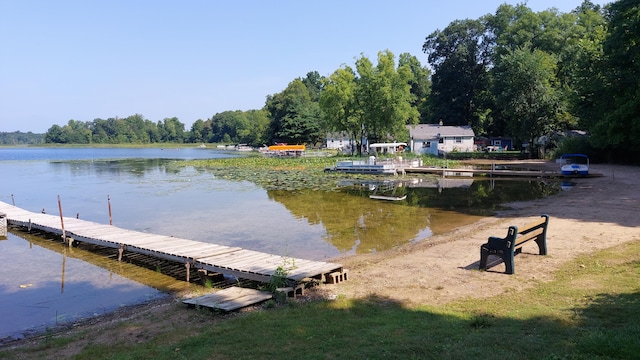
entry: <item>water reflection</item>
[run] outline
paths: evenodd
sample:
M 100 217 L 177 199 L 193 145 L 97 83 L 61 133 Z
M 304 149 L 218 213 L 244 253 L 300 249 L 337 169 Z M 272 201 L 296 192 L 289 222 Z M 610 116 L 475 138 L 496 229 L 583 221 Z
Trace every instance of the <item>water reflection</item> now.
M 401 203 L 405 205 L 446 210 L 472 215 L 489 216 L 501 208 L 502 204 L 510 202 L 532 200 L 559 193 L 561 186 L 559 181 L 544 181 L 540 179 L 525 179 L 519 180 L 481 177 L 479 178 L 465 177 L 447 178 L 432 176 L 428 177 L 396 180 L 388 180 L 384 182 L 356 181 L 350 180 L 339 183 L 344 192 L 360 197 L 370 197 L 371 193 L 377 191 L 384 194 L 392 194 L 396 196 L 407 196 Z
M 50 163 L 53 171 L 63 174 L 69 173 L 74 176 L 84 176 L 88 174 L 94 174 L 98 176 L 108 176 L 106 177 L 120 176 L 124 174 L 139 177 L 143 177 L 149 174 L 175 174 L 181 171 L 180 160 L 154 159 L 122 159 L 120 160 L 73 161 L 54 161 Z
M 387 250 L 402 244 L 425 239 L 431 235 L 443 232 L 459 226 L 477 221 L 479 217 L 469 216 L 462 216 L 453 212 L 418 206 L 404 206 L 395 202 L 382 202 L 362 196 L 354 196 L 349 192 L 321 192 L 308 190 L 295 192 L 281 191 L 268 191 L 269 197 L 282 204 L 295 216 L 313 225 L 322 225 L 327 233 L 322 237 L 342 254 L 360 254 Z
M 0 343 L 11 338 L 19 338 L 33 331 L 40 331 L 45 328 L 87 317 L 105 313 L 124 305 L 130 305 L 164 296 L 158 289 L 167 290 L 167 285 L 176 280 L 130 264 L 115 262 L 108 258 L 75 248 L 68 248 L 57 242 L 24 233 L 11 231 L 7 239 L 0 242 L 0 261 L 3 265 L 0 269 L 0 297 L 3 305 L 0 309 Z M 139 283 L 146 280 L 147 285 Z

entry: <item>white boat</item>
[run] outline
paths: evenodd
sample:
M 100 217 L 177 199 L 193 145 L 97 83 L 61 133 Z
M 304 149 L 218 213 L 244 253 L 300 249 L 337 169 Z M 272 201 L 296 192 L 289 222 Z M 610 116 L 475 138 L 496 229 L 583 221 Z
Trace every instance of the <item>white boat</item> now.
M 367 163 L 367 161 L 354 160 L 344 161 L 338 161 L 336 166 L 329 168 L 325 169 L 325 171 L 335 171 L 348 173 L 371 174 L 384 174 L 397 175 L 397 170 L 395 164 L 377 164 L 375 159 L 372 155 Z
M 561 175 L 588 175 L 589 171 L 589 159 L 587 155 L 581 154 L 565 154 L 560 157 L 558 162 L 561 164 Z
M 384 200 L 393 201 L 398 201 L 405 200 L 407 197 L 407 195 L 397 195 L 399 196 L 393 195 L 388 195 L 390 196 L 384 195 L 369 195 L 369 198 L 372 199 Z

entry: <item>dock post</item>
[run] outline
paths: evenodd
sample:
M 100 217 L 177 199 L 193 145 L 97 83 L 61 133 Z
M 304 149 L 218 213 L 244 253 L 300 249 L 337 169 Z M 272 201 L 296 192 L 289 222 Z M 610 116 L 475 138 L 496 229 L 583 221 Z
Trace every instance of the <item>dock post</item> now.
M 122 257 L 124 249 L 124 244 L 121 243 L 119 247 L 118 254 L 118 261 L 120 262 L 122 261 Z
M 60 197 L 58 194 L 58 199 L 59 211 L 61 223 L 62 237 L 63 241 L 65 241 L 66 237 L 66 232 L 65 232 L 63 215 Z
M 8 237 L 7 236 L 7 221 L 6 214 L 1 212 L 0 213 L 0 238 Z
M 187 261 L 185 264 L 186 270 L 186 281 L 189 282 L 190 280 L 190 262 Z
M 109 220 L 109 224 L 112 225 L 112 213 L 110 201 L 110 195 L 108 195 L 108 204 Z

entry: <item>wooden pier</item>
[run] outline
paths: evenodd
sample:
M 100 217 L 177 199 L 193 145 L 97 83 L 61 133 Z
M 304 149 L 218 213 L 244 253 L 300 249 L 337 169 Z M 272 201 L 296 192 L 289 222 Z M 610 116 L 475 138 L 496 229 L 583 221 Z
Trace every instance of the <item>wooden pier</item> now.
M 0 213 L 5 213 L 8 226 L 18 227 L 29 230 L 37 230 L 59 235 L 71 246 L 75 241 L 118 249 L 120 261 L 124 252 L 136 253 L 184 264 L 186 268 L 188 282 L 191 268 L 201 272 L 210 272 L 233 276 L 239 279 L 245 279 L 268 283 L 273 274 L 284 268 L 290 285 L 294 287 L 303 282 L 314 280 L 320 282 L 336 283 L 347 279 L 347 272 L 340 264 L 286 257 L 267 253 L 173 237 L 146 233 L 123 229 L 112 225 L 101 224 L 74 218 L 31 212 L 0 201 Z
M 469 176 L 480 175 L 495 177 L 531 178 L 572 178 L 595 177 L 602 176 L 601 174 L 577 175 L 564 175 L 559 171 L 529 170 L 517 170 L 505 169 L 499 166 L 492 166 L 488 169 L 466 168 L 452 168 L 430 167 L 415 167 L 403 169 L 406 173 L 417 174 L 430 174 L 441 175 L 445 177 Z

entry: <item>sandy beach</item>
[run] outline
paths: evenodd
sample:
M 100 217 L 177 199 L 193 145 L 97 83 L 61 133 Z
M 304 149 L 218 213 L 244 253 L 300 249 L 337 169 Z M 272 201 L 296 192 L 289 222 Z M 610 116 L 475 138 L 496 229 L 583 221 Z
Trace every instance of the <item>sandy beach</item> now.
M 373 295 L 385 297 L 408 304 L 441 304 L 468 297 L 486 297 L 531 286 L 540 281 L 550 281 L 559 265 L 580 255 L 626 242 L 640 239 L 640 167 L 595 164 L 591 168 L 591 172 L 602 176 L 573 179 L 576 184 L 573 188 L 557 195 L 529 202 L 506 204 L 508 209 L 478 222 L 432 238 L 427 241 L 382 253 L 359 256 L 340 260 L 349 271 L 349 280 L 335 286 L 333 293 L 357 298 Z M 515 257 L 515 275 L 504 275 L 505 265 L 500 261 L 485 272 L 477 271 L 480 258 L 480 247 L 491 236 L 505 237 L 509 225 L 522 226 L 537 218 L 542 214 L 548 214 L 550 219 L 547 237 L 548 256 L 540 256 L 536 245 L 533 241 L 525 245 L 521 254 Z M 557 165 L 551 162 L 536 162 L 535 166 L 557 171 Z

